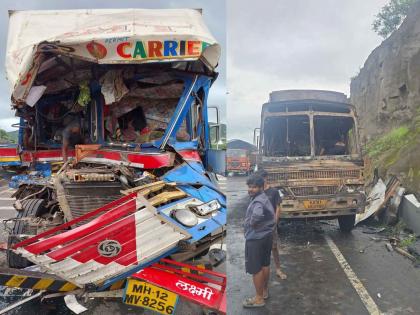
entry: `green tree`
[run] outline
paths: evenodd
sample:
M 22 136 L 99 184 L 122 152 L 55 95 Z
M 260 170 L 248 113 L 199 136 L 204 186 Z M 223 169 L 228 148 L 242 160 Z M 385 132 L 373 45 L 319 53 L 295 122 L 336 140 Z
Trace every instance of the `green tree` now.
M 381 11 L 376 15 L 375 19 L 372 24 L 372 28 L 376 33 L 384 38 L 386 38 L 401 25 L 401 24 L 409 11 L 411 5 L 420 0 L 390 0 L 390 2 L 381 8 Z

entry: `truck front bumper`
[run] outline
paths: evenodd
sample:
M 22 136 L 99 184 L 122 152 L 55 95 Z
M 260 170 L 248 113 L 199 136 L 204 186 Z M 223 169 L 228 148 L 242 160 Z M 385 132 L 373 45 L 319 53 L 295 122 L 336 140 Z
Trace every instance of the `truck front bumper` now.
M 289 199 L 285 197 L 281 205 L 282 211 L 281 218 L 302 218 L 335 217 L 360 213 L 364 212 L 366 201 L 366 196 L 362 193 L 354 193 L 352 194 L 323 195 L 317 196 L 299 197 L 295 199 Z

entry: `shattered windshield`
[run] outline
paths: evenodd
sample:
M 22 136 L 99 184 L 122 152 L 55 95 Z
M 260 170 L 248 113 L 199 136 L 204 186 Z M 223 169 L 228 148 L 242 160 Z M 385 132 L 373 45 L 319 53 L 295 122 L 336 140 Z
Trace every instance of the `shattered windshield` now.
M 153 76 L 141 77 L 129 77 L 122 81 L 118 91 L 112 90 L 112 85 L 116 78 L 122 78 L 123 74 L 115 73 L 108 79 L 104 78 L 104 83 L 109 79 L 111 86 L 109 95 L 103 93 L 105 101 L 104 119 L 105 123 L 105 140 L 108 142 L 121 142 L 144 143 L 159 139 L 162 137 L 172 117 L 181 95 L 184 89 L 184 83 L 180 80 L 175 78 L 168 73 L 164 73 Z M 178 140 L 189 140 L 189 136 L 184 123 L 177 135 Z M 119 96 L 117 100 L 114 96 L 115 94 Z M 102 90 L 104 86 L 102 83 Z
M 18 115 L 26 120 L 28 127 L 24 132 L 24 149 L 60 147 L 66 137 L 76 143 L 95 143 L 100 140 L 110 144 L 127 143 L 136 144 L 149 143 L 162 138 L 172 118 L 185 87 L 184 77 L 180 75 L 180 66 L 185 66 L 185 63 L 145 64 L 97 65 L 86 61 L 73 59 L 63 56 L 55 56 L 44 62 L 36 78 L 33 90 L 39 94 L 34 96 L 33 104 L 29 103 L 18 109 Z M 195 127 L 187 125 L 187 119 L 183 120 L 176 134 L 177 141 L 191 141 L 194 136 L 188 128 Z
M 357 153 L 356 147 L 354 127 L 354 119 L 351 117 L 319 116 L 315 116 L 314 119 L 315 154 L 319 156 L 328 155 L 348 155 Z
M 275 156 L 279 157 L 292 156 L 308 156 L 311 154 L 310 135 L 310 129 L 309 116 L 305 115 L 298 115 L 294 116 L 269 117 L 264 120 L 263 148 L 264 156 Z
M 264 120 L 262 149 L 265 156 L 278 157 L 288 157 L 311 156 L 311 146 L 310 115 L 285 115 L 283 116 L 269 116 Z M 358 154 L 354 122 L 354 118 L 347 116 L 317 115 L 313 115 L 314 137 L 314 150 L 315 156 L 340 155 Z

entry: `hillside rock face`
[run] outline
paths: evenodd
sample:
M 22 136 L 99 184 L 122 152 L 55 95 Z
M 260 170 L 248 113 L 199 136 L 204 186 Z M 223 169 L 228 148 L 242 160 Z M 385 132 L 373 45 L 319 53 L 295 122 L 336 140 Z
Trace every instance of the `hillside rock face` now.
M 364 129 L 363 134 L 369 138 L 381 134 L 401 125 L 410 123 L 420 105 L 420 1 L 413 5 L 412 9 L 400 28 L 396 31 L 370 54 L 359 74 L 351 80 L 350 95 L 351 101 L 356 107 L 361 124 Z
M 414 4 L 405 20 L 398 30 L 397 30 L 370 54 L 359 74 L 351 80 L 350 94 L 350 100 L 356 107 L 360 122 L 362 139 L 370 141 L 385 135 L 394 129 L 403 126 L 409 128 L 412 136 L 404 147 L 396 151 L 391 163 L 378 164 L 382 176 L 393 174 L 398 176 L 409 190 L 419 195 L 420 189 L 420 135 L 418 125 L 420 114 L 420 1 Z

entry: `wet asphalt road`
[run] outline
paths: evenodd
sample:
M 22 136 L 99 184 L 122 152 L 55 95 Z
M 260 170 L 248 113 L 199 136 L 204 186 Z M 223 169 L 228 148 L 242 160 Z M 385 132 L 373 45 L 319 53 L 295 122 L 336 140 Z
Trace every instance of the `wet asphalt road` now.
M 89 309 L 83 315 L 114 315 L 137 314 L 152 315 L 157 313 L 153 311 L 126 305 L 119 299 L 91 299 L 87 301 L 79 300 L 81 304 Z M 9 315 L 70 315 L 74 313 L 65 306 L 62 296 L 44 303 L 34 302 L 29 302 L 7 313 Z M 14 200 L 11 196 L 15 190 L 8 188 L 7 179 L 13 174 L 8 174 L 0 170 L 0 175 L 3 179 L 0 179 L 0 243 L 7 242 L 7 234 L 1 222 L 5 219 L 14 218 L 16 215 L 16 211 L 13 207 Z M 30 291 L 18 289 L 8 288 L 0 286 L 0 310 L 5 307 L 21 299 L 25 295 L 30 294 Z M 200 315 L 209 313 L 199 306 L 181 298 L 178 301 L 175 314 L 186 315 Z M 0 251 L 0 266 L 7 267 L 6 259 L 6 255 L 4 251 Z M 227 266 L 223 263 L 214 270 L 220 272 L 225 272 Z M 220 187 L 223 191 L 226 186 L 226 181 L 222 180 Z
M 349 235 L 340 234 L 336 221 L 280 223 L 279 246 L 281 262 L 284 271 L 288 276 L 287 280 L 280 280 L 276 277 L 272 268 L 270 283 L 270 296 L 264 308 L 256 309 L 243 309 L 242 300 L 255 294 L 251 276 L 244 273 L 244 240 L 242 232 L 241 223 L 248 201 L 245 182 L 246 177 L 229 177 L 227 189 L 229 214 L 228 219 L 229 225 L 227 241 L 228 253 L 227 271 L 228 275 L 228 314 L 332 314 L 353 314 L 358 315 L 375 314 L 375 309 L 383 314 L 420 314 L 420 268 L 415 268 L 409 260 L 394 252 L 388 252 L 383 241 L 376 241 L 383 236 L 376 234 L 365 234 L 366 226 L 356 227 Z M 342 265 L 338 261 L 327 241 L 328 237 L 338 249 L 338 256 L 342 255 L 349 265 Z M 356 283 L 357 292 L 349 279 Z M 350 279 L 344 271 L 350 274 Z M 360 283 L 365 290 L 360 288 Z

